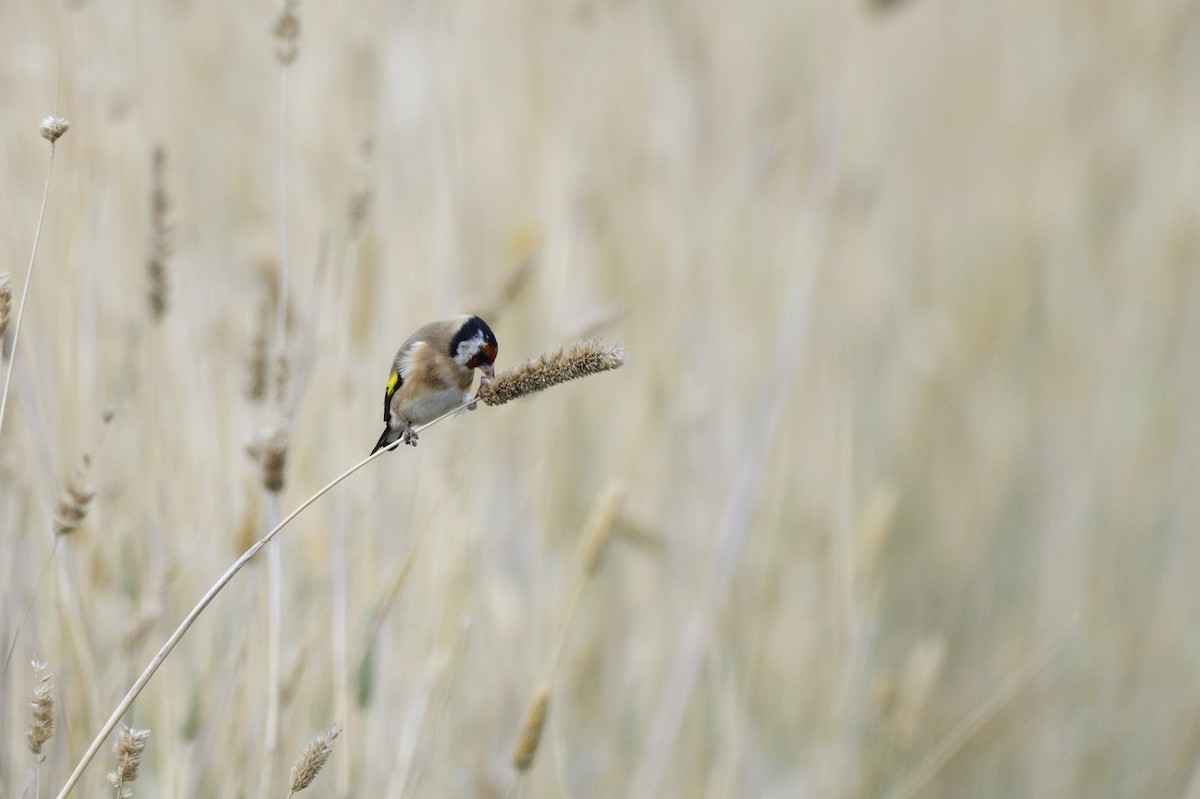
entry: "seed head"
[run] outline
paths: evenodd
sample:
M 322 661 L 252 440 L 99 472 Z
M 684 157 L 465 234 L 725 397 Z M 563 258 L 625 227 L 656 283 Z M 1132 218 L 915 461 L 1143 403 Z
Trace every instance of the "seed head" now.
M 151 220 L 150 235 L 147 253 L 148 298 L 152 319 L 160 322 L 168 309 L 167 259 L 171 253 L 171 229 L 168 217 L 171 205 L 165 182 L 166 151 L 160 146 L 155 148 L 152 158 L 152 182 L 150 198 L 151 210 Z
M 538 689 L 527 708 L 518 741 L 513 753 L 512 764 L 520 772 L 525 772 L 531 767 L 535 757 L 548 713 L 550 690 L 548 685 L 542 684 Z
M 44 757 L 42 750 L 44 744 L 53 736 L 54 718 L 54 707 L 52 675 L 45 673 L 46 664 L 34 661 L 32 665 L 35 671 L 35 683 L 31 701 L 32 721 L 27 732 L 27 743 L 30 751 L 41 761 Z
M 280 423 L 262 445 L 261 460 L 264 487 L 268 492 L 275 493 L 281 492 L 285 483 L 285 468 L 290 436 L 286 424 Z
M 42 136 L 53 145 L 70 128 L 71 122 L 63 118 L 52 116 L 47 116 L 42 121 L 39 127 L 39 131 Z
M 54 527 L 56 535 L 65 536 L 75 532 L 87 515 L 89 504 L 95 495 L 95 491 L 86 485 L 86 479 L 90 466 L 90 457 L 84 454 L 81 465 L 72 478 L 65 483 L 55 512 Z
M 493 380 L 480 387 L 479 396 L 484 403 L 494 406 L 499 405 L 570 380 L 618 368 L 627 361 L 627 353 L 618 346 L 604 346 L 597 338 L 574 343 L 543 355 L 502 373 Z
M 610 540 L 624 494 L 624 487 L 617 482 L 610 486 L 597 504 L 590 517 L 586 531 L 582 539 L 580 560 L 584 573 L 591 577 L 597 572 L 606 549 Z
M 291 773 L 290 792 L 294 793 L 304 789 L 312 783 L 329 758 L 332 752 L 332 741 L 337 738 L 341 731 L 340 726 L 335 725 L 327 732 L 319 735 L 310 741 L 292 767 Z
M 297 0 L 284 0 L 281 6 L 272 30 L 276 40 L 276 60 L 285 67 L 294 61 L 298 53 L 298 40 L 300 33 L 300 22 L 296 10 L 298 4 Z
M 11 311 L 12 292 L 10 275 L 7 272 L 0 275 L 0 339 L 2 339 L 7 327 Z
M 138 730 L 122 724 L 112 748 L 117 761 L 117 767 L 107 775 L 108 783 L 124 795 L 125 784 L 136 781 L 138 777 L 142 758 L 150 730 Z

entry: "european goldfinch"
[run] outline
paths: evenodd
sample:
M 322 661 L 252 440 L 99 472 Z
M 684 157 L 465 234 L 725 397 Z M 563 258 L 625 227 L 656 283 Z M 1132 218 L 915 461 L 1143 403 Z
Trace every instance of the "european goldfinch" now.
M 494 377 L 494 364 L 498 351 L 496 338 L 487 323 L 476 315 L 461 315 L 448 320 L 430 323 L 417 330 L 401 347 L 396 355 L 386 388 L 384 420 L 386 427 L 371 454 L 400 440 L 415 447 L 418 435 L 412 427 L 429 422 L 471 399 L 469 390 L 477 367 L 488 380 Z

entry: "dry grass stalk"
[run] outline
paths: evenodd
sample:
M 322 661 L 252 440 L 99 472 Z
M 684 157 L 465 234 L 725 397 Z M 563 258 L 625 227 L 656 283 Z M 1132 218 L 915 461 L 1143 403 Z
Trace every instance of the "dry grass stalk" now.
M 141 647 L 149 633 L 153 631 L 162 614 L 162 610 L 160 605 L 155 604 L 147 608 L 142 609 L 135 618 L 132 625 L 123 636 L 123 648 L 130 654 L 136 653 Z
M 490 320 L 494 324 L 512 304 L 528 284 L 531 277 L 535 260 L 535 254 L 527 251 L 510 271 L 493 298 L 477 306 L 474 312 L 483 318 Z
M 283 0 L 279 12 L 272 29 L 276 42 L 275 52 L 277 61 L 283 66 L 288 66 L 294 61 L 298 53 L 298 40 L 300 33 L 300 22 L 296 10 L 299 0 Z
M 661 533 L 652 530 L 625 514 L 621 514 L 614 522 L 614 531 L 617 536 L 636 547 L 653 552 L 661 552 L 666 546 L 665 539 Z
M 272 398 L 276 407 L 282 415 L 286 417 L 291 407 L 291 366 L 287 355 L 281 352 L 273 361 L 272 376 Z
M 162 146 L 156 146 L 152 158 L 151 216 L 150 238 L 147 255 L 148 297 L 152 319 L 162 321 L 168 306 L 168 289 L 166 271 L 166 261 L 171 252 L 170 227 L 167 217 L 171 207 L 165 184 L 166 153 Z
M 127 784 L 136 781 L 138 777 L 142 758 L 150 730 L 138 730 L 122 724 L 112 748 L 117 761 L 117 767 L 107 775 L 108 782 L 117 792 L 118 797 L 132 796 L 132 791 L 127 788 Z
M 123 647 L 130 656 L 135 655 L 143 645 L 147 636 L 152 633 L 163 616 L 165 600 L 178 572 L 176 565 L 170 565 L 165 568 L 156 570 L 148 587 L 142 594 L 137 612 L 123 638 Z
M 46 116 L 39 125 L 39 131 L 42 136 L 53 145 L 64 135 L 71 126 L 71 122 L 63 118 L 52 116 Z
M 261 454 L 261 461 L 264 488 L 269 492 L 277 494 L 282 491 L 285 483 L 285 468 L 290 437 L 287 425 L 281 421 L 263 444 Z
M 360 143 L 359 150 L 361 161 L 359 169 L 359 186 L 351 197 L 349 214 L 351 236 L 356 235 L 360 230 L 370 210 L 374 200 L 374 188 L 370 176 L 373 142 L 370 137 L 364 137 Z
M 624 318 L 627 314 L 627 308 L 623 306 L 613 306 L 601 309 L 585 316 L 580 320 L 571 337 L 582 339 L 589 339 L 599 336 Z
M 337 738 L 341 731 L 340 726 L 335 725 L 329 731 L 314 738 L 305 748 L 292 766 L 289 797 L 297 792 L 306 788 L 312 783 L 328 760 L 332 752 L 332 742 Z
M 11 312 L 12 291 L 11 288 L 11 279 L 9 273 L 4 273 L 0 275 L 0 339 L 2 339 L 7 328 Z
M 279 285 L 276 278 L 279 268 L 274 261 L 263 260 L 257 264 L 257 281 L 259 285 L 259 297 L 254 316 L 250 350 L 247 360 L 248 373 L 245 394 L 248 399 L 258 402 L 267 397 L 268 387 L 275 389 L 275 398 L 278 404 L 280 393 L 279 389 L 287 383 L 290 373 L 287 360 L 280 361 L 283 355 L 273 356 L 270 344 L 280 312 L 278 302 Z M 290 307 L 286 310 L 285 324 L 288 329 L 292 327 L 292 312 Z
M 628 356 L 622 348 L 615 346 L 605 346 L 597 339 L 576 342 L 557 349 L 500 374 L 480 388 L 479 397 L 486 404 L 496 406 L 574 379 L 618 368 L 626 362 Z
M 943 667 L 946 651 L 945 641 L 940 638 L 927 638 L 916 643 L 906 657 L 900 679 L 896 687 L 893 723 L 895 731 L 905 747 L 912 747 L 921 728 L 920 723 L 927 707 L 929 698 Z
M 247 362 L 248 370 L 248 378 L 245 391 L 246 397 L 252 401 L 260 401 L 265 397 L 268 380 L 269 346 L 268 342 L 270 319 L 269 303 L 264 299 L 260 304 L 256 320 L 255 328 L 251 343 L 251 351 Z
M 894 522 L 899 502 L 899 493 L 895 487 L 887 484 L 876 487 L 859 523 L 859 531 L 854 544 L 854 562 L 856 587 L 864 596 L 873 590 L 877 583 L 880 565 L 890 536 L 895 527 Z
M 84 454 L 81 466 L 72 479 L 66 482 L 55 513 L 54 522 L 54 530 L 57 536 L 65 536 L 75 532 L 87 515 L 88 506 L 95 495 L 95 491 L 86 485 L 86 478 L 90 465 L 90 457 Z
M 216 597 L 245 566 L 250 561 L 299 515 L 337 486 L 381 455 L 382 451 L 365 457 L 333 479 L 302 502 L 240 556 L 217 580 L 191 610 L 163 645 L 117 705 L 67 779 L 58 795 L 58 799 L 65 799 L 79 782 L 83 773 L 102 747 L 109 736 L 161 665 L 198 618 Z M 447 418 L 455 412 L 451 411 L 439 418 Z
M 246 499 L 234 531 L 233 542 L 234 552 L 240 554 L 253 545 L 259 532 L 259 516 L 258 493 L 253 487 L 253 483 L 248 480 L 245 492 Z
M 1025 662 L 1000 682 L 994 693 L 965 717 L 932 748 L 919 764 L 883 795 L 887 799 L 906 799 L 919 795 L 933 777 L 1004 707 L 1041 672 L 1060 649 L 1079 621 L 1076 617 L 1053 638 L 1028 657 Z
M 520 773 L 526 772 L 533 764 L 547 717 L 551 690 L 547 684 L 541 684 L 526 710 L 522 726 L 512 758 L 513 767 Z
M 592 576 L 597 572 L 612 535 L 617 516 L 624 493 L 624 487 L 618 483 L 613 483 L 606 491 L 594 509 L 582 540 L 580 561 L 585 575 Z
M 51 143 L 46 179 L 31 253 L 15 321 L 12 344 L 12 356 L 5 371 L 4 385 L 0 395 L 0 430 L 2 430 L 12 379 L 12 371 L 15 364 L 17 345 L 29 291 L 44 221 L 56 150 L 55 142 L 66 132 L 70 125 L 69 121 L 57 117 L 49 116 L 42 120 L 39 129 L 40 134 Z
M 53 735 L 54 723 L 54 707 L 52 674 L 45 673 L 46 664 L 34 660 L 35 680 L 34 689 L 31 700 L 32 720 L 26 738 L 30 752 L 36 756 L 38 764 L 45 760 L 43 747 Z

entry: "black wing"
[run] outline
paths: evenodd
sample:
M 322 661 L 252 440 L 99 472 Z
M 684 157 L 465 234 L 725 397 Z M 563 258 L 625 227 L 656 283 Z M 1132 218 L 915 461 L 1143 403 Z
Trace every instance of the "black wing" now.
M 403 383 L 403 379 L 398 372 L 394 371 L 390 374 L 385 394 L 385 399 L 383 420 L 385 425 L 390 423 L 390 401 L 395 392 Z

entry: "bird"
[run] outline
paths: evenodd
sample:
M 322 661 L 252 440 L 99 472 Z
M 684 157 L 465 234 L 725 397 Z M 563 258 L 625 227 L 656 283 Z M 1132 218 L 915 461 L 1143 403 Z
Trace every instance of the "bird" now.
M 414 426 L 425 424 L 472 400 L 469 391 L 477 367 L 487 381 L 495 378 L 494 365 L 498 352 L 497 340 L 488 324 L 477 315 L 465 314 L 424 325 L 407 339 L 396 354 L 385 391 L 384 430 L 371 454 L 398 441 L 415 446 L 418 438 Z

